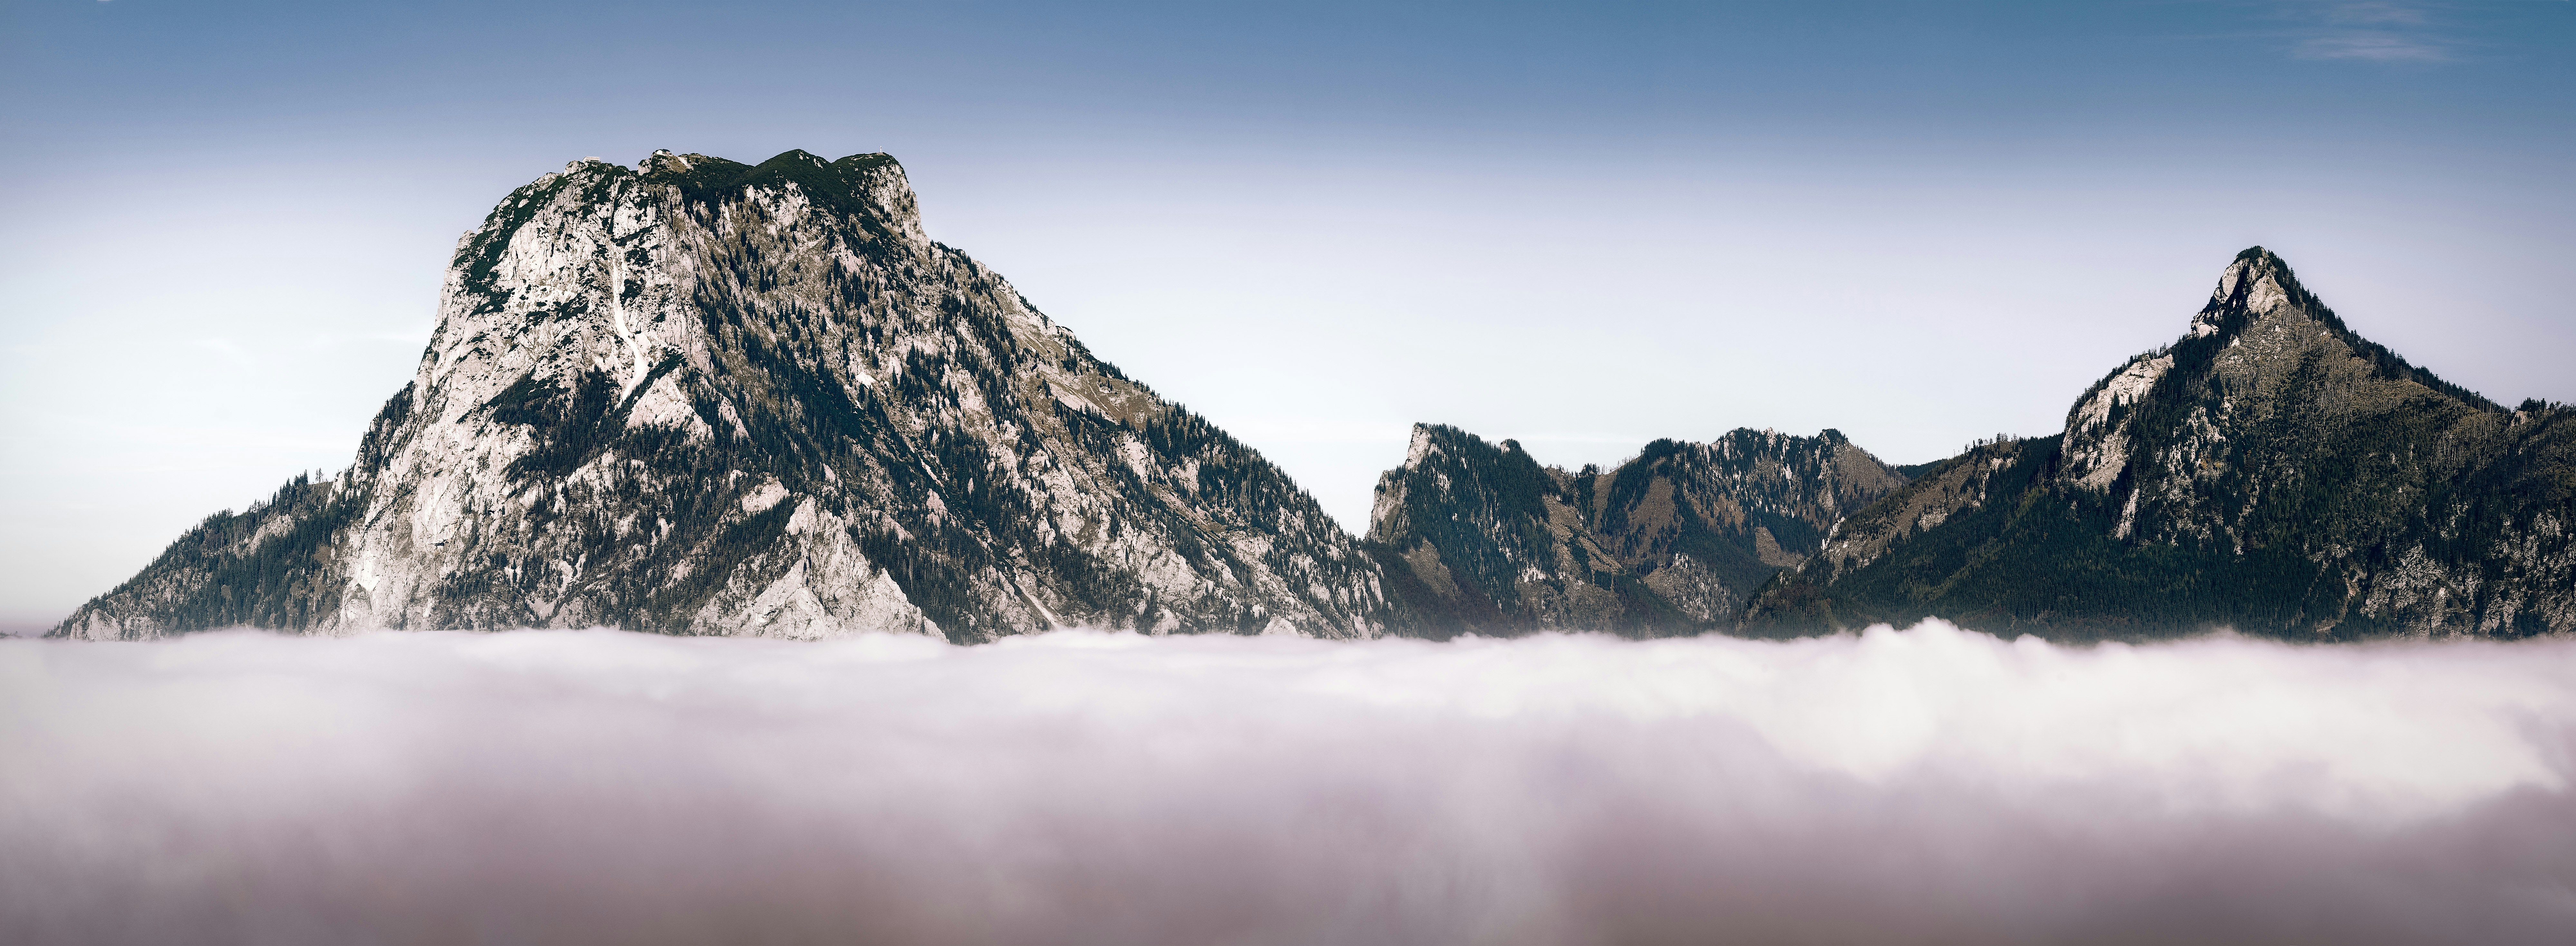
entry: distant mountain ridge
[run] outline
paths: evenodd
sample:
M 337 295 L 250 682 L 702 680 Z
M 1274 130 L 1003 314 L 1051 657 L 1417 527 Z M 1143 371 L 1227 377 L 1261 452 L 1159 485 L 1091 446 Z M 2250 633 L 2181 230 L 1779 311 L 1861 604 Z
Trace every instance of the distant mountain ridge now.
M 344 475 L 290 481 L 265 503 L 208 517 L 135 576 L 62 621 L 55 636 L 129 640 L 239 624 L 299 632 L 604 625 L 669 633 L 819 637 L 867 631 L 926 632 L 964 643 L 1060 627 L 1352 637 L 1600 630 L 1636 636 L 1699 633 L 1806 634 L 1940 615 L 1980 629 L 2071 638 L 2158 636 L 2220 626 L 2299 639 L 2576 633 L 2576 409 L 2533 401 L 2508 411 L 2355 335 L 2268 250 L 2239 253 L 2181 339 L 2114 369 L 2076 401 L 2056 436 L 1988 441 L 1937 463 L 1891 468 L 1832 429 L 1809 438 L 1741 428 L 1704 444 L 1659 439 L 1613 469 L 1564 470 L 1451 426 L 1417 425 L 1404 463 L 1379 479 L 1366 537 L 1353 537 L 1261 455 L 1097 357 L 972 257 L 928 238 L 901 164 L 881 153 L 831 160 L 794 150 L 757 165 L 658 151 L 633 168 L 580 160 L 513 192 L 456 245 L 442 292 L 439 321 L 412 382 L 385 403 Z
M 2354 639 L 2395 634 L 2511 637 L 2576 631 L 2576 409 L 2533 401 L 2511 411 L 2441 379 L 2354 333 L 2274 254 L 2257 246 L 2238 255 L 2177 343 L 2133 358 L 2078 398 L 2058 436 L 1981 446 L 1923 472 L 1913 483 L 1841 525 L 1818 557 L 1764 591 L 1744 615 L 1748 628 L 1812 631 L 1939 615 L 2000 632 L 2019 629 L 2059 637 L 2132 636 L 2220 626 L 2303 639 Z
M 1401 622 L 1436 636 L 1466 632 L 1493 634 L 1546 630 L 1609 630 L 1648 636 L 1731 628 L 1749 592 L 1816 550 L 1835 521 L 1902 484 L 1905 479 L 1831 429 L 1811 438 L 1740 429 L 1705 445 L 1658 439 L 1615 470 L 1543 468 L 1513 440 L 1493 444 L 1450 426 L 1416 425 L 1404 465 L 1384 475 L 1378 483 L 1367 540 L 1386 577 Z

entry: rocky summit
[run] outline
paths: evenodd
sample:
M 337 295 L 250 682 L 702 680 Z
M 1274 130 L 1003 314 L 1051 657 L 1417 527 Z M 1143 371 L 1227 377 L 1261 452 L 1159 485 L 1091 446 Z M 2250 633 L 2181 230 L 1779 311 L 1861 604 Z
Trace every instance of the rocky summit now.
M 2350 330 L 2275 254 L 2257 247 L 2237 256 L 2177 342 L 2130 359 L 2078 398 L 2057 436 L 1980 445 L 1925 472 L 1910 484 L 1841 525 L 1815 558 L 1763 591 L 1745 615 L 1748 627 L 1814 631 L 1938 615 L 1997 632 L 2019 629 L 2057 637 L 2146 636 L 2218 627 L 2311 640 L 2413 635 L 2512 637 L 2576 631 L 2576 409 L 2532 400 L 2511 411 L 2429 373 Z
M 79 609 L 56 634 L 127 639 L 236 624 L 319 633 L 377 628 L 619 627 L 679 633 L 816 637 L 860 630 L 910 630 L 966 642 L 1060 626 L 1352 636 L 1380 633 L 1386 609 L 1373 560 L 1310 497 L 1257 453 L 1094 356 L 990 269 L 926 236 L 903 168 L 883 153 L 830 160 L 795 150 L 755 166 L 664 150 L 630 168 L 586 159 L 515 190 L 458 244 L 445 278 L 437 326 L 412 382 L 384 405 L 345 475 L 290 482 L 268 502 L 206 519 L 133 579 Z
M 1810 438 L 1740 429 L 1708 444 L 1658 440 L 1613 470 L 1544 468 L 1512 440 L 1492 444 L 1452 426 L 1417 425 L 1404 465 L 1385 474 L 1377 486 L 1367 540 L 1383 569 L 1401 624 L 1432 636 L 1548 630 L 1610 630 L 1640 636 L 1732 629 L 1749 592 L 1818 551 L 1834 524 L 1905 483 L 1905 478 L 1831 429 Z
M 460 240 L 447 271 L 437 325 L 412 382 L 386 402 L 342 475 L 290 481 L 267 501 L 207 518 L 132 579 L 78 609 L 54 634 L 113 640 L 240 625 L 301 632 L 609 626 L 666 633 L 819 637 L 863 631 L 917 632 L 966 643 L 1059 627 L 1352 637 L 1540 632 L 1808 634 L 1939 615 L 1984 630 L 2065 638 L 2152 637 L 2218 627 L 2303 639 L 2576 633 L 2576 408 L 2533 401 L 2509 410 L 2438 378 L 2353 332 L 2267 250 L 2239 254 L 2179 341 L 2121 364 L 2078 399 L 2053 437 L 1985 441 L 1939 464 L 1893 469 L 1830 429 L 1810 438 L 1741 429 L 1704 444 L 1659 439 L 1616 468 L 1567 471 L 1449 426 L 1417 426 L 1405 462 L 1380 479 L 1366 538 L 1353 538 L 1262 456 L 1098 358 L 986 267 L 927 236 L 902 167 L 883 153 L 828 160 L 795 150 L 755 166 L 663 150 L 630 168 L 585 159 L 516 190 Z

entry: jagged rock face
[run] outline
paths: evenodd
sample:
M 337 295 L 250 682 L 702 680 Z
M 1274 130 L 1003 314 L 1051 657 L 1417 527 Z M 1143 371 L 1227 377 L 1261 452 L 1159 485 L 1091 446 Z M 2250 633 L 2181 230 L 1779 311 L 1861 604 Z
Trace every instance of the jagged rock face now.
M 1493 445 L 1453 427 L 1417 425 L 1405 465 L 1384 475 L 1377 488 L 1368 540 L 1383 567 L 1403 624 L 1437 634 L 1470 631 L 1501 633 L 1556 629 L 1662 634 L 1730 627 L 1748 591 L 1816 549 L 1838 519 L 1904 483 L 1903 478 L 1831 430 L 1811 439 L 1741 429 L 1706 445 L 1659 440 L 1612 472 L 1589 468 L 1579 473 L 1541 466 L 1512 440 Z
M 1831 571 L 1853 570 L 1869 566 L 1910 535 L 1937 527 L 1956 514 L 1983 508 L 1997 494 L 2011 499 L 2014 491 L 1997 488 L 1996 477 L 2019 461 L 2026 446 L 2024 441 L 2004 440 L 1980 445 L 1959 456 L 1933 465 L 1900 488 L 1835 525 L 1817 560 L 1818 567 Z
M 1906 483 L 1906 479 L 1832 429 L 1810 438 L 1741 428 L 1706 444 L 1658 440 L 1586 491 L 1592 496 L 1590 519 L 1616 555 L 1653 576 L 1677 567 L 1704 573 L 1723 584 L 1723 605 L 1706 610 L 1704 620 L 1730 619 L 1745 595 L 1782 568 L 1794 567 L 1816 551 L 1838 521 Z
M 333 482 L 292 482 L 270 503 L 208 520 L 132 581 L 82 608 L 57 633 L 116 638 L 239 624 L 301 630 L 609 625 L 671 632 L 812 637 L 875 629 L 937 633 L 962 641 L 1061 626 L 1365 636 L 1381 631 L 1385 606 L 1374 563 L 1308 496 L 1254 452 L 1098 359 L 989 270 L 925 235 L 903 169 L 881 153 L 828 161 L 797 150 L 756 166 L 660 151 L 634 169 L 584 160 L 517 190 L 461 241 L 445 282 L 439 324 L 412 384 L 386 404 L 349 472 Z
M 1581 511 L 1584 503 L 1563 471 L 1541 467 L 1514 441 L 1491 444 L 1450 426 L 1416 425 L 1404 465 L 1381 476 L 1374 499 L 1368 541 L 1387 574 L 1402 625 L 1436 637 L 1471 630 L 1497 634 L 1540 629 L 1632 629 L 1659 618 L 1671 624 L 1680 616 L 1656 612 L 1661 602 L 1590 536 Z
M 2576 410 L 2533 402 L 2513 412 L 2439 379 L 2348 330 L 2273 254 L 2258 248 L 2239 254 L 2181 340 L 2115 369 L 2074 404 L 2060 437 L 1987 448 L 1953 461 L 1854 521 L 1799 579 L 1820 588 L 1782 588 L 1749 617 L 1840 624 L 1932 614 L 2066 635 L 2167 633 L 2216 624 L 2299 637 L 2360 637 L 2395 633 L 2509 636 L 2576 630 Z

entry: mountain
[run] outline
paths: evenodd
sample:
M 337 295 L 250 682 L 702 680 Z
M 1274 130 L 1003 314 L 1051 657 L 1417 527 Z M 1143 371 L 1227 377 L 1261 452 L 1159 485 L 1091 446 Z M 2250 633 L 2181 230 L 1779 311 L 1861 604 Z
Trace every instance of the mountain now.
M 603 625 L 673 633 L 815 637 L 867 630 L 926 632 L 962 642 L 1064 626 L 1351 637 L 1538 631 L 1799 633 L 1942 616 L 1982 629 L 2066 638 L 2151 637 L 2217 626 L 2304 639 L 2576 632 L 2576 408 L 2533 401 L 2508 411 L 2354 334 L 2268 250 L 2240 253 L 2178 342 L 2131 359 L 2079 397 L 2056 436 L 1988 441 L 1939 464 L 1891 469 L 1832 430 L 1806 438 L 1740 429 L 1707 444 L 1659 440 L 1614 470 L 1565 471 L 1448 426 L 1417 426 L 1404 464 L 1381 477 L 1366 539 L 1354 539 L 1260 455 L 1101 360 L 973 258 L 927 238 L 902 167 L 882 153 L 829 160 L 794 150 L 756 166 L 660 151 L 632 169 L 585 159 L 516 190 L 459 243 L 446 275 L 438 324 L 412 382 L 388 400 L 339 477 L 291 480 L 266 502 L 206 518 L 131 580 L 83 605 L 54 634 L 122 640 L 237 624 L 305 632 Z
M 2217 626 L 2302 639 L 2349 639 L 2396 634 L 2509 637 L 2576 631 L 2576 408 L 2531 401 L 2511 411 L 2439 378 L 2354 333 L 2273 254 L 2258 247 L 2238 255 L 2179 341 L 2131 359 L 2078 398 L 2057 436 L 1984 444 L 1922 472 L 1912 483 L 1841 524 L 1818 557 L 1763 590 L 1744 616 L 1748 629 L 1816 630 L 1939 615 L 1998 632 L 2021 630 L 2062 638 L 2155 636 Z
M 80 608 L 55 634 L 123 639 L 239 624 L 298 631 L 607 625 L 679 633 L 813 637 L 867 629 L 913 630 L 967 642 L 1068 624 L 1150 630 L 1367 636 L 1383 631 L 1386 606 L 1373 560 L 1310 497 L 1257 453 L 1094 356 L 990 269 L 925 235 L 903 168 L 883 153 L 828 160 L 794 150 L 756 166 L 662 150 L 632 169 L 586 159 L 514 191 L 459 243 L 445 278 L 438 324 L 412 382 L 384 405 L 347 472 L 329 481 L 294 480 L 265 503 L 207 518 L 131 580 Z
M 1741 429 L 1704 445 L 1659 439 L 1611 472 L 1589 467 L 1577 473 L 1541 466 L 1513 440 L 1492 444 L 1452 426 L 1416 425 L 1404 465 L 1383 475 L 1376 488 L 1367 542 L 1381 566 L 1402 627 L 1437 637 L 1468 631 L 1493 634 L 1549 629 L 1608 630 L 1644 636 L 1730 628 L 1749 592 L 1818 549 L 1836 521 L 1905 483 L 1904 478 L 1832 429 L 1808 438 Z

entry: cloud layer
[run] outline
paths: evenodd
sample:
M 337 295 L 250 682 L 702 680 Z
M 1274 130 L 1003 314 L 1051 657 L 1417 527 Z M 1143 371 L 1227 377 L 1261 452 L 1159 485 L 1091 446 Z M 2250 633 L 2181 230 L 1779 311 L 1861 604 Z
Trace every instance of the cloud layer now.
M 229 633 L 132 646 L 0 641 L 0 938 L 13 942 L 738 942 L 1353 943 L 2561 941 L 2576 921 L 2576 641 L 2306 648 L 2225 638 L 2143 647 L 2061 648 L 1932 625 L 1787 644 L 1715 638 L 1637 643 L 1586 636 L 1362 644 L 1063 633 L 973 649 L 893 636 L 821 644 L 673 639 L 605 632 L 377 635 L 335 640 Z

